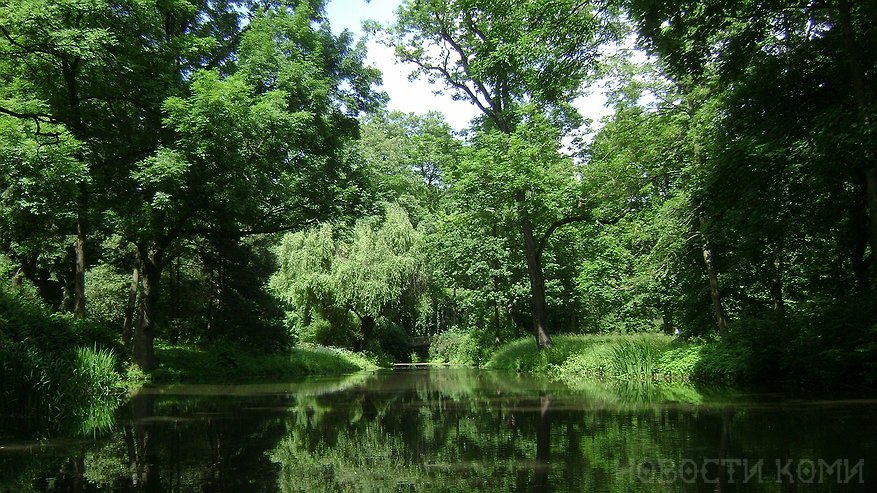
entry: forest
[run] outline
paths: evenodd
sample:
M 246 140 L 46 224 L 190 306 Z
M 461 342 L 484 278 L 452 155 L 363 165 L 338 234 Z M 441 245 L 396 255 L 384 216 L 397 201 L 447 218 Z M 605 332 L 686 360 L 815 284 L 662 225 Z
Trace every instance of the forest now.
M 366 63 L 366 41 L 331 31 L 323 0 L 5 0 L 0 7 L 0 383 L 2 415 L 59 409 L 74 396 L 109 394 L 131 382 L 308 373 L 421 361 L 600 375 L 717 379 L 743 384 L 785 383 L 807 389 L 873 388 L 877 385 L 877 102 L 877 3 L 863 0 L 535 0 L 508 3 L 483 0 L 407 0 L 391 24 L 367 23 L 367 31 L 419 77 L 480 110 L 466 130 L 456 132 L 435 107 L 417 114 L 389 111 L 379 71 Z M 572 102 L 587 91 L 607 92 L 611 114 L 600 122 L 583 118 Z

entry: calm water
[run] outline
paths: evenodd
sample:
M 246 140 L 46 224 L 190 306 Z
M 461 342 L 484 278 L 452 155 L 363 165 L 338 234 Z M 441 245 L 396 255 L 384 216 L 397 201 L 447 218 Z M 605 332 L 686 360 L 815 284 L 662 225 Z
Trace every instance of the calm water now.
M 571 388 L 537 379 L 487 371 L 429 370 L 382 372 L 282 384 L 159 387 L 143 391 L 119 410 L 115 422 L 96 430 L 57 440 L 0 442 L 0 491 L 57 491 L 352 492 L 491 491 L 877 491 L 877 408 L 874 401 L 804 401 L 775 396 L 697 390 L 686 386 L 590 383 Z

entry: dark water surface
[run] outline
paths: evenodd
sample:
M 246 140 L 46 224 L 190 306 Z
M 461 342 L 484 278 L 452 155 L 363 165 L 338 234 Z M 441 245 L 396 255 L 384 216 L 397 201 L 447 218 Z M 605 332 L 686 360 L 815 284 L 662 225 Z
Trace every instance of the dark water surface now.
M 781 396 L 698 390 L 678 385 L 584 382 L 572 388 L 538 379 L 488 371 L 436 369 L 380 372 L 279 384 L 174 386 L 145 389 L 119 410 L 116 420 L 108 429 L 63 439 L 0 441 L 0 491 L 41 491 L 367 492 L 687 491 L 877 491 L 877 402 L 862 400 L 798 400 Z

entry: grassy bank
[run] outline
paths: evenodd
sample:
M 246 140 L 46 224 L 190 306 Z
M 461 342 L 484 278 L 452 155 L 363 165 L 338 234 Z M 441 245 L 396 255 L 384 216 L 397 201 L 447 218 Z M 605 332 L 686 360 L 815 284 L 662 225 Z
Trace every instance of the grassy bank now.
M 554 347 L 548 350 L 539 351 L 530 337 L 510 342 L 496 351 L 485 367 L 490 368 L 544 374 L 560 380 L 577 381 L 585 378 L 646 379 L 735 383 L 742 382 L 748 379 L 747 360 L 743 351 L 715 343 L 684 343 L 670 336 L 655 334 L 634 335 L 560 335 L 553 338 Z
M 220 345 L 207 349 L 200 349 L 187 346 L 175 346 L 158 344 L 156 351 L 161 367 L 150 374 L 150 380 L 154 383 L 184 382 L 189 383 L 210 383 L 250 381 L 260 379 L 282 380 L 312 375 L 334 375 L 378 368 L 376 361 L 362 354 L 342 349 L 305 344 L 301 344 L 289 352 L 269 354 L 259 354 L 238 348 Z
M 26 281 L 17 287 L 0 281 L 0 438 L 88 435 L 110 427 L 126 392 L 148 381 L 155 383 L 176 382 L 235 382 L 260 379 L 288 379 L 317 374 L 343 374 L 377 367 L 375 360 L 349 351 L 302 344 L 290 352 L 265 354 L 226 345 L 217 345 L 209 349 L 159 345 L 156 351 L 162 367 L 148 376 L 137 370 L 119 341 L 119 328 L 91 319 L 76 319 L 70 314 L 53 313 L 41 300 L 35 287 Z
M 25 436 L 46 436 L 61 433 L 88 433 L 108 426 L 124 391 L 124 365 L 117 355 L 121 353 L 112 331 L 96 323 L 50 312 L 39 299 L 34 288 L 26 284 L 16 289 L 0 282 L 0 423 L 0 434 L 9 433 Z

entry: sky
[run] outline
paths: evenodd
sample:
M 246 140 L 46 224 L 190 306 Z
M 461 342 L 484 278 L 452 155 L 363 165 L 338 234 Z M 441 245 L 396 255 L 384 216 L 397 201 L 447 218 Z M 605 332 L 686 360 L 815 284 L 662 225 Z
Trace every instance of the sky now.
M 390 97 L 388 109 L 423 114 L 431 110 L 441 111 L 450 125 L 459 131 L 466 128 L 472 118 L 479 115 L 479 110 L 472 104 L 465 101 L 454 101 L 449 94 L 443 95 L 433 94 L 443 87 L 429 84 L 425 79 L 409 81 L 408 74 L 413 70 L 410 65 L 397 63 L 392 50 L 379 44 L 374 40 L 370 40 L 367 45 L 368 51 L 367 63 L 381 70 L 383 74 L 383 89 Z M 384 25 L 391 23 L 394 19 L 394 12 L 402 0 L 329 0 L 326 10 L 327 16 L 334 33 L 338 34 L 345 29 L 352 31 L 358 39 L 363 35 L 361 24 L 363 20 L 375 20 Z M 603 106 L 607 98 L 599 91 L 594 91 L 591 95 L 578 98 L 574 103 L 583 116 L 597 122 L 610 111 Z

